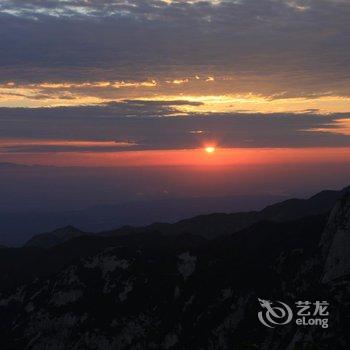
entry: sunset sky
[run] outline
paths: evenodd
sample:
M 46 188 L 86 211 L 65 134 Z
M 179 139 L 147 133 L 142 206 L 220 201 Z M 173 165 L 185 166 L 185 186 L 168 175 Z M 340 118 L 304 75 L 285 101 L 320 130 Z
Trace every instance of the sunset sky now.
M 229 177 L 236 176 L 238 167 L 254 176 L 263 170 L 271 178 L 287 165 L 306 179 L 305 190 L 321 173 L 326 180 L 317 182 L 316 188 L 345 186 L 349 177 L 350 145 L 350 2 L 346 0 L 232 0 L 228 1 L 94 0 L 1 0 L 0 5 L 0 162 L 29 165 L 69 167 L 73 166 L 107 168 L 184 167 L 180 175 L 162 192 L 176 196 L 170 187 L 181 182 L 185 187 L 191 182 L 196 187 L 194 167 L 201 167 L 205 173 L 215 171 L 208 183 L 208 193 L 235 193 L 242 190 L 245 179 L 226 190 L 227 183 L 215 182 L 224 172 Z M 268 192 L 294 194 L 301 178 L 291 186 L 292 179 L 280 175 L 278 186 L 270 185 Z M 205 195 L 205 184 L 200 191 L 193 190 L 191 195 Z M 206 147 L 214 147 L 211 152 L 205 152 Z M 261 192 L 265 184 L 259 182 Z M 135 194 L 130 186 L 130 195 Z

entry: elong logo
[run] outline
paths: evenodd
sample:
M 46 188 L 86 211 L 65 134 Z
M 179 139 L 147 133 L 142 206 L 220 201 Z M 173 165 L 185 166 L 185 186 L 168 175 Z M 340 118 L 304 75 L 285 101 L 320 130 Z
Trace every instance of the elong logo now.
M 261 306 L 264 310 L 258 313 L 258 317 L 261 323 L 267 327 L 272 328 L 276 325 L 284 325 L 289 323 L 292 319 L 293 313 L 290 307 L 286 304 L 280 301 L 274 302 L 262 299 L 258 299 Z
M 328 319 L 329 313 L 327 310 L 330 304 L 326 301 L 317 301 L 313 302 L 307 301 L 298 301 L 295 303 L 297 310 L 295 315 L 300 316 L 294 320 L 297 326 L 320 326 L 323 328 L 328 328 Z M 293 317 L 293 312 L 290 306 L 283 302 L 279 301 L 272 301 L 258 298 L 259 303 L 263 310 L 258 312 L 258 319 L 263 325 L 269 328 L 273 328 L 276 326 L 286 325 L 292 321 Z

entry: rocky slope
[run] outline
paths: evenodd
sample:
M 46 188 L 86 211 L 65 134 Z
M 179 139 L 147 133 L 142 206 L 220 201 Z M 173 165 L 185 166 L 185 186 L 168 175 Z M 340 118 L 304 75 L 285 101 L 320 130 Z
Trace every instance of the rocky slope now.
M 337 203 L 330 215 L 330 218 L 322 238 L 321 246 L 323 250 L 323 256 L 326 262 L 323 277 L 323 282 L 329 282 L 350 274 L 350 195 L 346 195 Z
M 347 329 L 349 310 L 350 281 L 349 276 L 349 216 L 350 198 L 346 197 L 337 203 L 328 221 L 324 215 L 304 218 L 286 223 L 260 222 L 240 232 L 209 241 L 192 235 L 165 236 L 159 233 L 103 238 L 83 237 L 67 242 L 61 254 L 69 250 L 69 246 L 78 243 L 81 251 L 90 241 L 95 248 L 86 248 L 89 253 L 69 263 L 61 270 L 12 289 L 4 290 L 0 297 L 0 348 L 11 349 L 219 349 L 347 349 L 350 341 Z M 260 309 L 258 299 L 282 300 L 291 305 L 298 300 L 327 300 L 330 304 L 329 328 L 325 329 L 318 326 L 299 327 L 294 323 L 269 329 L 258 322 L 257 314 Z

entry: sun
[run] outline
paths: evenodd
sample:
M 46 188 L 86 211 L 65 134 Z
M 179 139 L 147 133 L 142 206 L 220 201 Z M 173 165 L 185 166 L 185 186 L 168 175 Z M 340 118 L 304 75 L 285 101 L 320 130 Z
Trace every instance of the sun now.
M 210 154 L 215 152 L 216 150 L 217 149 L 213 146 L 208 146 L 206 147 L 205 148 L 205 152 L 209 153 Z

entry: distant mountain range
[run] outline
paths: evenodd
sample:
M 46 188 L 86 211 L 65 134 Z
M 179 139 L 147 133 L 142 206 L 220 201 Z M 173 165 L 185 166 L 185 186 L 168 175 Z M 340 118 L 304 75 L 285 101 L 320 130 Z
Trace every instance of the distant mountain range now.
M 24 245 L 30 247 L 35 247 L 50 248 L 57 245 L 61 244 L 71 239 L 82 236 L 88 234 L 72 226 L 69 226 L 62 228 L 52 231 L 54 232 L 40 234 L 33 237 Z
M 344 190 L 337 194 L 325 191 L 305 201 L 293 200 L 273 205 L 255 214 L 254 219 L 236 219 L 240 215 L 254 215 L 250 213 L 224 215 L 218 214 L 193 218 L 172 225 L 156 224 L 143 228 L 125 228 L 96 235 L 82 235 L 80 231 L 71 227 L 33 238 L 26 247 L 0 249 L 0 348 L 7 349 L 107 350 L 112 349 L 239 349 L 279 350 L 292 349 L 349 349 L 348 319 L 350 310 L 350 195 Z M 262 309 L 258 299 L 282 301 L 292 307 L 299 300 L 329 302 L 329 329 L 318 326 L 299 326 L 294 322 L 269 328 L 259 321 L 258 314 Z M 326 208 L 331 197 L 335 200 L 331 212 Z
M 109 230 L 125 225 L 144 226 L 156 222 L 175 222 L 186 217 L 217 212 L 234 212 L 239 210 L 248 211 L 262 208 L 269 204 L 285 199 L 285 197 L 270 195 L 256 195 L 250 196 L 207 197 L 195 198 L 175 198 L 125 202 L 106 205 L 100 205 L 86 209 L 61 211 L 24 211 L 14 212 L 0 211 L 0 244 L 15 246 L 21 245 L 34 235 L 38 233 L 49 232 L 58 228 L 72 225 L 84 231 L 95 232 Z
M 188 219 L 182 220 L 174 224 L 164 223 L 156 223 L 143 227 L 139 227 L 125 226 L 119 229 L 100 233 L 105 236 L 123 235 L 133 233 L 137 233 L 158 232 L 167 235 L 173 235 L 187 233 L 198 235 L 210 239 L 222 235 L 231 234 L 250 226 L 255 223 L 266 220 L 280 222 L 298 219 L 306 216 L 324 214 L 330 211 L 336 202 L 350 188 L 345 188 L 340 191 L 323 191 L 307 199 L 291 199 L 275 204 L 271 205 L 260 211 L 254 211 L 229 214 L 219 213 L 207 215 L 203 215 Z M 32 237 L 25 245 L 28 246 L 35 246 L 44 248 L 48 248 L 84 234 L 92 235 L 72 226 L 68 226 L 57 230 Z

